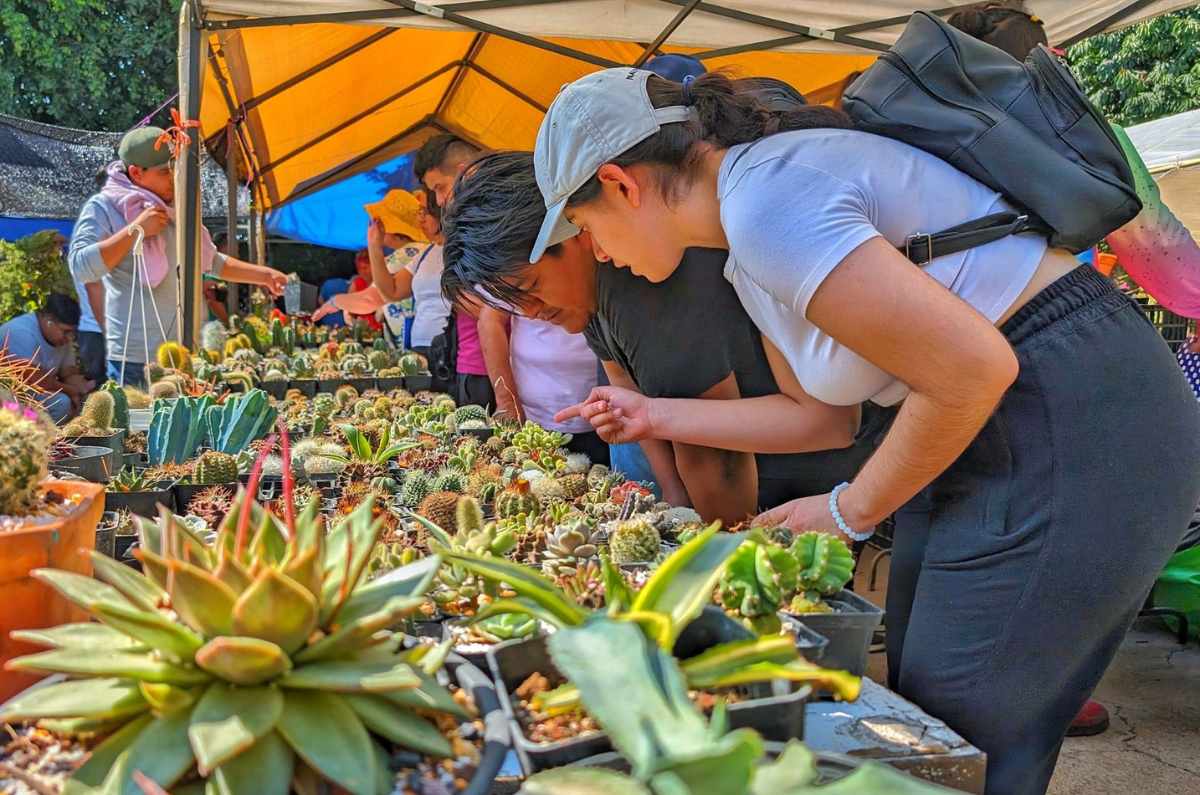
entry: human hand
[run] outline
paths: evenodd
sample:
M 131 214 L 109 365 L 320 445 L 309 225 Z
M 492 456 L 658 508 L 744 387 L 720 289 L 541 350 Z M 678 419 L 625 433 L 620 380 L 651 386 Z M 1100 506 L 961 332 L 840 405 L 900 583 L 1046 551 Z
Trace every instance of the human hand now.
M 263 278 L 262 286 L 274 297 L 278 297 L 283 294 L 288 279 L 287 275 L 278 270 L 267 268 Z
M 494 414 L 512 419 L 521 424 L 525 423 L 525 418 L 520 406 L 511 396 L 496 394 L 496 410 Z
M 381 252 L 385 241 L 386 234 L 382 220 L 376 217 L 370 217 L 366 234 L 368 249 Z
M 398 250 L 409 243 L 410 239 L 404 235 L 392 233 L 385 233 L 383 236 L 383 243 L 386 247 L 394 250 Z
M 319 321 L 323 318 L 335 312 L 340 311 L 338 307 L 334 304 L 333 300 L 329 300 L 316 309 L 316 310 L 311 317 L 311 321 L 315 323 Z
M 636 391 L 614 386 L 600 386 L 593 389 L 585 401 L 562 410 L 554 417 L 557 423 L 576 417 L 587 419 L 601 438 L 609 444 L 619 444 L 655 438 L 651 414 L 652 400 Z
M 824 533 L 839 538 L 849 545 L 854 544 L 852 540 L 838 529 L 829 509 L 829 494 L 823 494 L 793 500 L 759 514 L 752 522 L 753 526 L 786 527 L 795 535 L 811 531 Z M 853 528 L 857 531 L 865 528 Z
M 163 232 L 170 220 L 167 210 L 159 205 L 146 206 L 131 224 L 140 226 L 143 230 L 146 238 L 155 237 Z

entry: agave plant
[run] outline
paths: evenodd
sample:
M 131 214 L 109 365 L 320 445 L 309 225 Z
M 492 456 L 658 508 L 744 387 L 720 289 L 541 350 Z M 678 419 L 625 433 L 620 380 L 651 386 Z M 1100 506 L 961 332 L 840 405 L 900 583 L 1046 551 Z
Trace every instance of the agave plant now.
M 745 534 L 720 533 L 717 522 L 664 560 L 636 594 L 607 559 L 602 562 L 605 583 L 606 613 L 615 619 L 635 624 L 650 641 L 669 654 L 683 629 L 698 616 L 708 602 L 729 561 L 742 542 Z M 801 658 L 791 636 L 776 634 L 720 644 L 679 663 L 690 689 L 712 690 L 774 680 L 787 680 L 821 687 L 848 701 L 858 698 L 861 679 L 845 672 L 822 669 Z M 448 565 L 459 567 L 515 593 L 516 597 L 496 599 L 473 617 L 478 622 L 506 613 L 521 613 L 541 620 L 560 630 L 582 626 L 599 613 L 581 607 L 549 579 L 531 568 L 502 559 L 434 545 Z M 554 714 L 580 706 L 579 690 L 569 683 L 539 696 L 536 708 Z
M 378 466 L 383 466 L 401 454 L 418 446 L 417 442 L 405 442 L 391 445 L 392 431 L 390 426 L 384 426 L 378 445 L 374 446 L 362 431 L 350 424 L 344 424 L 338 427 L 346 440 L 351 452 L 351 456 L 332 455 L 328 457 L 345 464 L 360 463 Z
M 144 472 L 131 467 L 124 467 L 118 474 L 112 477 L 107 485 L 108 491 L 117 492 L 136 492 L 145 491 L 152 483 L 145 478 Z
M 464 714 L 434 677 L 445 647 L 428 647 L 398 654 L 399 638 L 388 629 L 420 605 L 440 561 L 434 556 L 367 582 L 364 575 L 380 531 L 369 502 L 327 532 L 313 502 L 297 517 L 292 496 L 292 479 L 285 474 L 282 518 L 257 504 L 258 466 L 210 545 L 168 512 L 140 527 L 142 574 L 93 552 L 96 578 L 45 568 L 33 573 L 100 621 L 13 634 L 51 650 L 12 660 L 12 669 L 67 674 L 72 680 L 27 691 L 0 710 L 0 721 L 35 720 L 54 732 L 107 734 L 72 780 L 77 792 L 138 793 L 140 777 L 167 788 L 203 778 L 207 792 L 286 795 L 296 783 L 325 779 L 356 795 L 373 795 L 392 787 L 383 740 L 423 753 L 451 755 L 450 742 L 416 710 Z M 291 459 L 285 435 L 282 457 Z
M 728 732 L 726 713 L 720 701 L 708 723 L 687 696 L 692 680 L 675 660 L 630 623 L 596 615 L 580 626 L 561 629 L 546 641 L 554 664 L 578 690 L 588 711 L 608 733 L 612 743 L 628 763 L 631 775 L 607 769 L 569 766 L 538 773 L 526 781 L 519 795 L 729 795 L 935 795 L 950 791 L 910 777 L 881 764 L 868 762 L 840 780 L 821 787 L 815 756 L 799 741 L 790 742 L 774 761 L 766 762 L 763 739 L 750 728 Z

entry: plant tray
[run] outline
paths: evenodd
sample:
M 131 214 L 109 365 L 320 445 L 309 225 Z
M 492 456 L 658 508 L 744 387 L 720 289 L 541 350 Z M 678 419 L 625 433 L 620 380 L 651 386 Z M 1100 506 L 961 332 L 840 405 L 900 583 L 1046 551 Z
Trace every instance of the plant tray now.
M 297 389 L 307 397 L 311 398 L 317 393 L 318 385 L 318 380 L 309 378 L 311 379 L 293 379 L 288 381 L 287 385 L 289 389 Z
M 830 613 L 812 613 L 800 615 L 784 614 L 801 622 L 810 629 L 829 640 L 821 664 L 827 668 L 845 670 L 852 674 L 863 675 L 866 670 L 870 644 L 875 630 L 884 619 L 884 610 L 851 591 L 843 590 L 836 595 L 829 597 L 825 600 L 834 610 Z
M 410 392 L 414 393 L 418 391 L 431 389 L 433 379 L 431 374 L 417 374 L 419 375 L 404 376 L 404 388 Z
M 284 397 L 288 388 L 288 381 L 263 381 L 260 386 L 266 393 L 277 400 L 282 400 Z
M 383 392 L 394 390 L 405 388 L 405 379 L 402 377 L 389 377 L 385 378 L 376 378 L 376 384 L 378 389 Z
M 120 492 L 108 491 L 105 495 L 105 511 L 127 510 L 134 514 L 149 518 L 155 518 L 158 514 L 158 506 L 161 505 L 174 512 L 176 506 L 173 488 L 175 484 L 168 480 L 149 485 L 153 487 L 142 491 L 128 492 Z

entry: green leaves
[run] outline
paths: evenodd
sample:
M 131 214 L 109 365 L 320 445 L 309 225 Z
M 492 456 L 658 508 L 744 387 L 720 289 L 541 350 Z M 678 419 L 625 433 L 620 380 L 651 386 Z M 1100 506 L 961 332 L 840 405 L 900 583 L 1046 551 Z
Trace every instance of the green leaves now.
M 545 771 L 528 778 L 517 795 L 653 795 L 650 790 L 636 780 L 614 771 L 598 768 L 576 767 L 563 767 Z
M 85 717 L 99 719 L 131 717 L 145 711 L 148 706 L 136 683 L 116 678 L 95 678 L 43 686 L 27 690 L 6 703 L 0 713 L 0 721 L 7 722 L 45 718 Z
M 274 729 L 283 711 L 284 697 L 278 688 L 272 686 L 239 688 L 218 682 L 210 685 L 198 702 L 192 714 L 187 736 L 196 757 L 200 774 L 206 776 L 213 770 L 249 748 Z
M 215 637 L 202 647 L 195 655 L 196 664 L 218 677 L 234 684 L 255 685 L 268 681 L 290 670 L 292 665 L 291 661 L 281 648 L 275 644 L 255 638 L 235 636 L 231 637 Z
M 186 623 L 207 637 L 232 634 L 233 609 L 238 595 L 227 585 L 205 570 L 179 560 L 171 560 L 166 563 L 170 571 L 169 575 L 172 606 Z
M 207 792 L 213 795 L 241 795 L 252 792 L 256 795 L 289 795 L 296 757 L 277 731 L 265 735 L 249 749 L 230 760 L 217 769 L 209 781 Z
M 290 689 L 316 690 L 339 692 L 384 692 L 415 688 L 422 682 L 409 665 L 398 662 L 362 662 L 354 660 L 320 662 L 300 667 L 294 670 L 280 681 L 281 686 Z
M 504 583 L 521 596 L 529 599 L 544 608 L 545 612 L 542 617 L 553 618 L 556 626 L 561 627 L 576 626 L 584 622 L 588 613 L 565 597 L 553 582 L 528 567 L 495 557 L 469 555 L 455 552 L 439 550 L 447 562 L 456 564 L 495 583 Z
M 141 644 L 123 633 L 104 624 L 92 622 L 65 624 L 46 629 L 28 630 L 17 630 L 10 633 L 12 639 L 46 647 L 86 649 L 107 651 L 114 650 L 140 650 L 144 648 Z
M 316 599 L 308 590 L 273 568 L 267 567 L 238 599 L 233 609 L 233 629 L 237 634 L 255 637 L 275 643 L 289 654 L 300 648 L 317 626 L 318 610 Z
M 91 651 L 65 648 L 43 652 L 14 659 L 7 664 L 11 670 L 34 671 L 98 677 L 113 677 L 181 685 L 199 684 L 209 680 L 209 676 L 203 672 L 173 664 L 150 656 L 126 651 L 98 655 Z
M 397 744 L 421 753 L 444 757 L 452 754 L 451 744 L 440 731 L 426 720 L 377 696 L 368 694 L 345 694 L 342 699 L 371 731 Z
M 284 713 L 278 725 L 278 731 L 304 762 L 325 777 L 356 794 L 373 792 L 375 788 L 375 759 L 371 740 L 363 724 L 343 699 L 331 694 L 317 691 L 288 691 L 285 695 Z

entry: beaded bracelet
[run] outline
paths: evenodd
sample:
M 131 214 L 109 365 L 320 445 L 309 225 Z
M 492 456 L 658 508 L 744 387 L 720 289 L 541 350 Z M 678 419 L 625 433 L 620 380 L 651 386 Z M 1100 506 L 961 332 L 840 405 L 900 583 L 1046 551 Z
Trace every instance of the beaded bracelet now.
M 859 532 L 852 529 L 846 522 L 840 512 L 838 505 L 838 497 L 850 484 L 844 481 L 833 489 L 829 497 L 829 508 L 831 515 L 840 531 L 854 541 L 860 542 L 865 541 L 874 535 L 874 528 L 865 532 Z

